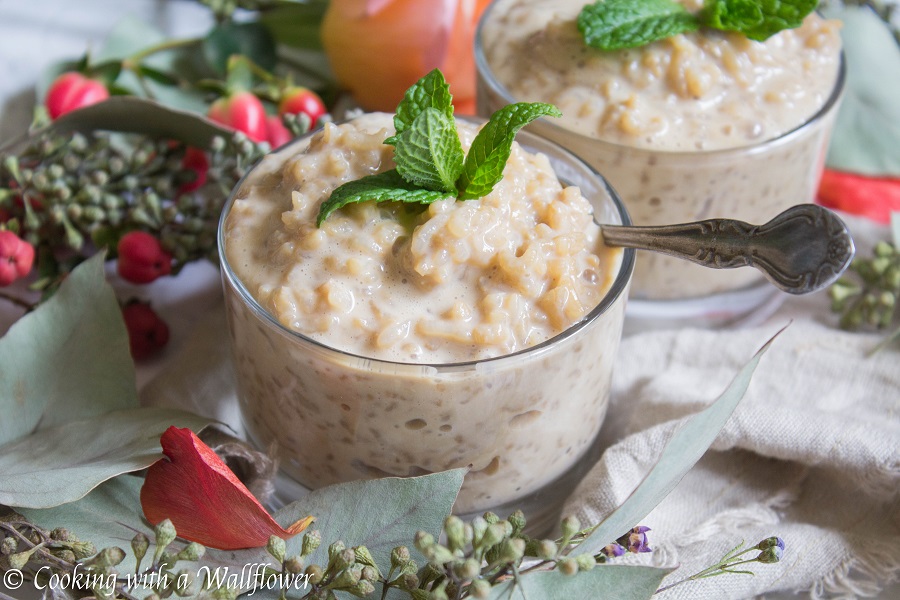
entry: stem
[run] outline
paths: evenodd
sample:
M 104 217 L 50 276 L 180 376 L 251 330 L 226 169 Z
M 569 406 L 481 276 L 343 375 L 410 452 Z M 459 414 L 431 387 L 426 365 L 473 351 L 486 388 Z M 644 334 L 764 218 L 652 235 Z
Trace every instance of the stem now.
M 126 69 L 135 69 L 140 63 L 144 59 L 154 54 L 179 48 L 188 46 L 202 42 L 202 38 L 187 38 L 183 39 L 168 40 L 141 50 L 123 60 L 122 67 Z

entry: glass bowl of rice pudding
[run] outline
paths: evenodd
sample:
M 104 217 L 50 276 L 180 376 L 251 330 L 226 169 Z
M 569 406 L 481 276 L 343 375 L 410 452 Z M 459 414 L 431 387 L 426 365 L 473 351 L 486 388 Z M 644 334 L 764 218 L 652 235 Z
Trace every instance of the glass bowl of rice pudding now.
M 252 441 L 264 449 L 275 443 L 283 473 L 309 490 L 344 481 L 387 476 L 416 476 L 459 467 L 470 467 L 454 509 L 460 515 L 506 506 L 524 507 L 530 519 L 566 494 L 565 481 L 590 459 L 607 408 L 612 367 L 623 327 L 625 303 L 635 251 L 605 247 L 597 223 L 628 224 L 630 219 L 617 196 L 592 168 L 554 143 L 520 131 L 502 180 L 489 195 L 473 201 L 442 200 L 426 206 L 367 202 L 341 208 L 316 227 L 319 206 L 339 184 L 392 168 L 393 149 L 381 143 L 394 132 L 391 114 L 374 113 L 309 134 L 260 161 L 237 187 L 222 216 L 219 240 L 226 304 L 242 417 Z M 464 150 L 479 129 L 476 121 L 456 119 Z
M 764 42 L 754 42 L 739 34 L 707 30 L 675 36 L 640 48 L 608 52 L 586 46 L 574 20 L 587 0 L 497 0 L 485 11 L 476 36 L 476 62 L 478 70 L 478 112 L 483 115 L 514 101 L 553 102 L 563 113 L 562 119 L 542 119 L 530 125 L 529 130 L 565 146 L 604 175 L 624 200 L 635 225 L 663 225 L 727 216 L 760 225 L 794 204 L 813 202 L 831 128 L 843 89 L 844 76 L 838 23 L 811 14 L 798 29 L 782 31 Z M 684 318 L 701 323 L 722 323 L 780 298 L 755 269 L 712 270 L 660 254 L 639 253 L 632 288 L 629 315 L 651 318 Z M 703 0 L 678 0 L 690 11 L 701 10 Z

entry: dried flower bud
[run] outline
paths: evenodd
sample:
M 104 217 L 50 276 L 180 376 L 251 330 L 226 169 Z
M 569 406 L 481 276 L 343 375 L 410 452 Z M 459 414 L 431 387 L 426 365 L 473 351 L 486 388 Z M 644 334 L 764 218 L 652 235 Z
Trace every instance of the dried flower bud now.
M 292 556 L 294 557 L 287 558 L 284 562 L 284 569 L 287 573 L 294 574 L 298 574 L 302 572 L 304 565 L 303 560 L 298 556 Z
M 427 532 L 423 531 L 417 531 L 414 538 L 414 544 L 417 549 L 421 551 L 435 544 L 435 540 L 434 536 Z
M 269 539 L 266 548 L 267 552 L 280 563 L 283 563 L 286 555 L 286 544 L 284 540 L 278 536 L 272 535 Z
M 488 598 L 491 592 L 491 586 L 489 582 L 483 579 L 475 579 L 470 585 L 468 589 L 471 597 L 479 599 L 484 599 Z
M 483 517 L 477 517 L 472 520 L 473 536 L 473 542 L 476 542 L 480 544 L 484 534 L 488 528 L 489 524 Z
M 378 580 L 379 576 L 378 571 L 376 567 L 366 565 L 363 568 L 361 574 L 361 580 L 373 582 Z
M 507 520 L 513 527 L 512 535 L 517 535 L 521 534 L 525 527 L 527 523 L 524 513 L 520 510 L 517 510 L 508 517 Z
M 480 574 L 481 566 L 479 562 L 472 558 L 470 558 L 458 563 L 453 566 L 453 572 L 460 580 L 473 580 Z
M 589 571 L 593 569 L 597 564 L 597 562 L 593 555 L 589 554 L 581 554 L 575 557 L 576 562 L 580 571 Z
M 307 566 L 304 573 L 309 575 L 309 579 L 310 584 L 317 585 L 323 580 L 324 576 L 324 571 L 322 567 L 316 564 L 312 564 Z
M 329 561 L 333 561 L 346 547 L 342 540 L 338 540 L 330 545 L 328 548 Z
M 763 540 L 758 543 L 757 548 L 760 550 L 764 550 L 775 547 L 779 547 L 780 549 L 784 550 L 785 546 L 784 542 L 781 538 L 776 536 L 772 536 Z
M 20 570 L 24 569 L 35 549 L 32 549 L 21 552 L 10 554 L 8 557 L 8 562 L 10 569 L 16 570 Z
M 166 548 L 170 544 L 177 538 L 177 532 L 171 520 L 165 519 L 156 525 L 154 529 L 155 541 L 157 546 L 154 561 L 154 563 L 158 562 Z
M 62 549 L 53 551 L 53 554 L 59 559 L 69 563 L 75 563 L 77 560 L 74 553 L 69 549 Z
M 15 538 L 11 537 L 5 537 L 0 544 L 0 554 L 8 556 L 14 553 L 18 548 L 18 542 Z
M 557 567 L 562 574 L 568 576 L 573 575 L 577 573 L 579 568 L 577 563 L 574 559 L 566 557 L 557 561 Z
M 481 541 L 482 548 L 489 548 L 501 542 L 506 535 L 506 526 L 498 522 L 493 524 L 489 525 Z
M 68 529 L 59 527 L 54 529 L 50 532 L 49 537 L 53 540 L 66 542 L 69 541 L 75 541 L 77 538 L 74 537 Z
M 321 533 L 317 530 L 313 530 L 304 534 L 302 541 L 301 556 L 307 556 L 313 553 L 321 544 Z
M 580 522 L 575 516 L 569 516 L 564 518 L 561 524 L 561 530 L 563 539 L 567 541 L 569 540 L 579 532 L 581 527 Z
M 345 590 L 354 596 L 362 598 L 374 593 L 375 589 L 373 584 L 369 581 L 365 580 L 360 580 L 352 589 Z
M 203 545 L 195 542 L 191 542 L 182 549 L 177 555 L 176 560 L 183 560 L 191 562 L 195 562 L 201 559 L 205 553 L 206 549 Z
M 362 567 L 354 564 L 352 567 L 343 569 L 334 579 L 330 587 L 337 589 L 353 588 L 361 579 Z
M 68 545 L 75 555 L 77 559 L 83 559 L 95 555 L 97 552 L 96 546 L 91 542 L 72 542 Z
M 364 546 L 357 546 L 353 549 L 356 555 L 355 562 L 363 565 L 377 568 L 377 565 L 369 550 Z
M 391 553 L 391 565 L 392 569 L 396 569 L 400 568 L 410 560 L 410 554 L 408 548 L 405 546 L 394 547 Z
M 487 524 L 493 524 L 499 522 L 500 520 L 499 516 L 492 512 L 488 511 L 483 514 L 483 518 L 489 523 Z
M 149 539 L 143 532 L 138 532 L 131 541 L 131 548 L 138 562 L 140 562 L 144 557 L 149 547 Z
M 109 547 L 102 550 L 92 558 L 82 564 L 98 567 L 102 569 L 107 569 L 118 565 L 125 559 L 126 555 L 125 551 L 121 548 L 117 547 Z
M 783 549 L 777 546 L 773 546 L 764 550 L 757 556 L 756 560 L 761 563 L 775 563 L 780 561 L 783 556 Z
M 454 515 L 449 515 L 444 522 L 444 530 L 446 534 L 449 548 L 454 551 L 464 549 L 466 545 L 465 537 L 465 523 L 458 517 Z
M 558 548 L 555 542 L 551 540 L 545 539 L 538 542 L 536 553 L 538 558 L 545 559 L 551 559 L 556 557 L 558 550 Z
M 515 563 L 523 558 L 525 549 L 525 540 L 518 538 L 507 538 L 501 543 L 498 558 L 499 561 L 503 563 Z

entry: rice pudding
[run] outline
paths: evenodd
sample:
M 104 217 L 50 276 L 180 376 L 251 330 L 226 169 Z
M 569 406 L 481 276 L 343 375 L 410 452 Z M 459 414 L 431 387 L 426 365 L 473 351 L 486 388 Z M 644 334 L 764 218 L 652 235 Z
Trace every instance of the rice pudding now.
M 706 29 L 672 37 L 640 48 L 608 52 L 586 46 L 575 21 L 586 0 L 499 0 L 490 7 L 481 24 L 475 56 L 479 64 L 479 112 L 485 114 L 512 101 L 554 102 L 563 112 L 562 120 L 534 122 L 530 129 L 573 151 L 606 176 L 623 198 L 636 225 L 661 225 L 723 216 L 762 224 L 792 205 L 813 201 L 843 80 L 840 53 L 839 23 L 811 14 L 799 28 L 781 32 L 761 43 L 737 34 Z M 746 287 L 763 280 L 755 270 L 713 271 L 663 255 L 639 253 L 632 297 L 657 300 L 703 297 Z M 690 12 L 702 9 L 703 0 L 681 0 Z
M 392 168 L 392 148 L 381 143 L 394 132 L 391 116 L 377 112 L 340 125 L 330 124 L 258 164 L 236 191 L 223 218 L 220 239 L 229 321 L 242 413 L 249 433 L 261 447 L 276 442 L 284 471 L 310 488 L 367 477 L 416 475 L 471 465 L 455 509 L 460 512 L 479 511 L 526 496 L 561 476 L 584 454 L 596 436 L 606 411 L 612 363 L 622 326 L 625 290 L 633 253 L 604 247 L 597 222 L 625 221 L 602 180 L 566 153 L 553 157 L 582 187 L 562 185 L 547 155 L 514 146 L 500 183 L 484 198 L 462 202 L 449 198 L 424 207 L 392 203 L 363 203 L 342 208 L 316 227 L 319 206 L 339 184 Z M 473 123 L 457 123 L 464 149 L 478 131 Z

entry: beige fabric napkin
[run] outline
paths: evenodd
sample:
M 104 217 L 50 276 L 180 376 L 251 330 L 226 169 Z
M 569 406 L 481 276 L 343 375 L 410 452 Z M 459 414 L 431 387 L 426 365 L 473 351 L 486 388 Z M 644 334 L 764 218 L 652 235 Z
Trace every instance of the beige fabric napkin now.
M 785 539 L 786 549 L 782 563 L 750 566 L 757 576 L 730 575 L 690 582 L 661 594 L 659 598 L 744 598 L 775 591 L 810 590 L 812 598 L 873 596 L 900 571 L 900 351 L 892 349 L 867 357 L 879 336 L 841 332 L 833 328 L 834 317 L 799 318 L 784 332 L 761 362 L 747 394 L 709 452 L 662 503 L 641 523 L 650 527 L 652 554 L 626 557 L 625 561 L 680 567 L 663 585 L 678 581 L 714 563 L 742 540 L 751 545 L 774 534 Z M 729 331 L 682 330 L 639 334 L 623 340 L 616 368 L 611 411 L 603 435 L 624 438 L 608 449 L 571 498 L 564 512 L 578 515 L 583 523 L 595 523 L 624 501 L 654 462 L 679 420 L 715 400 L 752 353 L 779 328 L 769 325 L 759 328 Z M 822 312 L 825 297 L 799 304 L 804 314 Z

